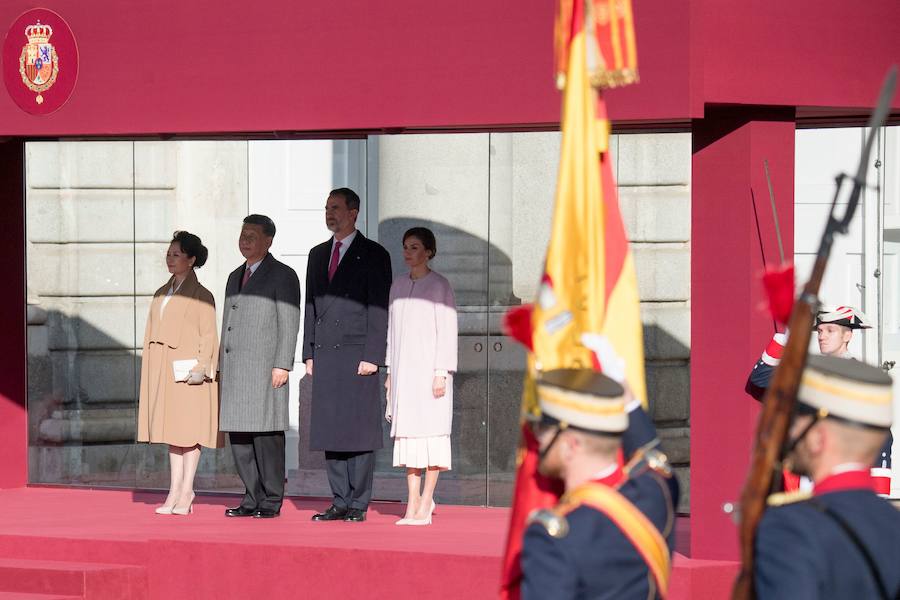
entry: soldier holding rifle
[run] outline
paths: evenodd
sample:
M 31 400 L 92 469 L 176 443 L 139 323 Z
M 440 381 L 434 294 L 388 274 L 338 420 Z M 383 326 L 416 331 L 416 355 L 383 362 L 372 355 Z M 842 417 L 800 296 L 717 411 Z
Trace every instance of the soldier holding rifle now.
M 894 599 L 900 594 L 900 512 L 874 493 L 869 468 L 881 448 L 892 422 L 891 378 L 881 370 L 860 362 L 825 356 L 811 356 L 803 373 L 797 398 L 797 411 L 790 428 L 787 459 L 793 471 L 814 480 L 814 492 L 775 493 L 768 498 L 769 509 L 765 512 L 757 532 L 755 586 L 758 598 L 811 599 Z
M 791 333 L 764 397 L 758 425 L 752 465 L 740 499 L 741 570 L 731 597 L 735 600 L 758 598 L 898 598 L 900 591 L 900 514 L 874 495 L 868 469 L 892 422 L 890 378 L 874 367 L 833 357 L 812 357 L 807 361 L 809 338 L 819 306 L 818 294 L 836 233 L 846 233 L 858 205 L 875 136 L 887 116 L 896 83 L 896 68 L 891 68 L 884 82 L 855 177 L 840 176 L 830 212 L 810 277 L 793 306 L 788 324 Z M 784 464 L 811 475 L 816 485 L 811 499 L 766 511 L 767 507 L 787 498 L 770 495 L 779 486 L 776 475 Z M 834 214 L 842 183 L 849 178 L 853 185 L 842 216 Z

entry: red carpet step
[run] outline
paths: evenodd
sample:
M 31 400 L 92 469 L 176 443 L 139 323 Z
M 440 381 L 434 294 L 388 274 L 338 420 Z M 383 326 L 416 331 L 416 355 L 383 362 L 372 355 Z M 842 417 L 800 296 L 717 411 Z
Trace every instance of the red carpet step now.
M 132 598 L 136 600 L 143 600 L 147 598 L 146 590 L 147 586 L 145 569 L 141 567 L 113 564 L 7 558 L 0 558 L 0 592 L 13 593 L 36 600 L 42 596 L 61 598 L 77 598 L 87 600 L 119 600 L 123 598 Z
M 271 598 L 398 600 L 417 597 L 432 600 L 496 600 L 509 510 L 503 508 L 439 505 L 432 525 L 427 527 L 397 527 L 393 523 L 403 515 L 404 505 L 373 501 L 365 523 L 311 522 L 311 515 L 328 507 L 327 499 L 287 498 L 279 519 L 225 518 L 222 511 L 237 502 L 236 496 L 198 495 L 192 516 L 154 515 L 154 508 L 164 500 L 163 494 L 113 490 L 32 487 L 0 490 L 0 599 L 45 600 L 207 600 Z M 733 562 L 692 560 L 675 554 L 670 600 L 727 598 L 737 565 Z M 686 522 L 679 525 L 679 537 L 688 540 Z

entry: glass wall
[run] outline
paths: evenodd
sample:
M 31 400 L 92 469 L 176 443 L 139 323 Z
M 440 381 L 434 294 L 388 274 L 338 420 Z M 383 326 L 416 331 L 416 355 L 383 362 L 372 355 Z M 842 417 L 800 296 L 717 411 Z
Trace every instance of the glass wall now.
M 900 410 L 900 370 L 896 367 L 900 361 L 900 223 L 900 127 L 890 126 L 879 129 L 872 152 L 867 179 L 868 185 L 862 192 L 858 209 L 846 235 L 837 235 L 820 291 L 820 297 L 825 304 L 854 306 L 864 311 L 873 325 L 872 329 L 855 331 L 848 350 L 854 358 L 883 368 L 894 377 L 895 413 Z M 802 285 L 811 271 L 834 193 L 836 176 L 841 173 L 855 175 L 868 130 L 862 127 L 797 130 L 795 138 L 796 152 L 794 246 L 798 285 Z M 839 199 L 838 213 L 842 214 L 852 183 L 848 178 Z M 896 451 L 900 438 L 900 429 L 894 426 L 894 459 L 900 459 Z M 892 486 L 894 495 L 900 494 L 900 477 L 894 476 Z M 812 352 L 819 352 L 814 335 L 809 346 Z
M 431 266 L 451 280 L 458 304 L 459 371 L 454 379 L 453 470 L 443 475 L 437 493 L 443 503 L 508 505 L 513 481 L 524 351 L 500 331 L 503 312 L 534 297 L 549 233 L 559 147 L 559 133 L 389 135 L 350 140 L 122 142 L 34 142 L 26 145 L 30 482 L 164 488 L 169 484 L 166 447 L 134 443 L 141 346 L 151 294 L 169 279 L 163 257 L 174 230 L 183 228 L 199 235 L 211 252 L 208 263 L 197 272 L 200 280 L 221 302 L 228 273 L 243 262 L 236 243 L 243 216 L 252 212 L 270 215 L 279 227 L 271 252 L 305 278 L 308 249 L 331 236 L 324 226 L 324 201 L 330 189 L 346 185 L 358 191 L 363 203 L 357 226 L 391 252 L 394 275 L 404 272 L 400 237 L 409 226 L 428 225 L 437 235 L 438 255 Z M 627 225 L 636 245 L 637 262 L 655 270 L 654 258 L 660 251 L 666 272 L 689 259 L 689 226 L 689 170 L 689 135 L 666 133 L 665 144 L 634 146 L 634 161 L 618 160 Z M 644 277 L 641 293 L 651 326 L 647 344 L 651 387 L 667 388 L 653 407 L 658 420 L 670 429 L 674 452 L 687 470 L 687 374 L 688 271 L 683 288 L 662 290 L 654 276 Z M 310 382 L 303 374 L 299 351 L 291 380 L 291 428 L 287 434 L 288 494 L 329 496 L 322 453 L 308 451 Z M 236 491 L 242 489 L 227 448 L 203 451 L 196 487 L 205 490 Z M 385 448 L 377 453 L 375 498 L 402 499 L 406 496 L 405 472 L 392 467 L 388 424 L 384 427 Z M 653 164 L 654 152 L 678 156 L 670 180 Z M 652 211 L 637 211 L 637 200 L 655 203 Z M 654 174 L 649 181 L 634 174 L 642 169 Z M 659 211 L 671 211 L 674 218 L 662 219 Z

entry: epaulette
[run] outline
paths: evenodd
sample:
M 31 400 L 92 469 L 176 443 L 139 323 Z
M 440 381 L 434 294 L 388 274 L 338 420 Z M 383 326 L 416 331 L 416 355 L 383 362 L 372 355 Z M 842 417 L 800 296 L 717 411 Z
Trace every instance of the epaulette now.
M 569 525 L 567 519 L 563 516 L 550 509 L 536 509 L 530 514 L 527 520 L 527 524 L 538 523 L 545 528 L 549 535 L 554 538 L 559 539 L 566 537 L 569 532 Z
M 806 500 L 812 497 L 811 491 L 801 490 L 794 490 L 794 491 L 774 493 L 768 496 L 767 501 L 767 505 L 776 507 L 794 503 Z
M 659 439 L 655 439 L 637 450 L 627 464 L 623 466 L 623 471 L 630 477 L 635 477 L 640 474 L 647 471 L 653 471 L 666 478 L 672 477 L 672 469 L 668 459 L 667 455 L 658 448 L 659 443 Z

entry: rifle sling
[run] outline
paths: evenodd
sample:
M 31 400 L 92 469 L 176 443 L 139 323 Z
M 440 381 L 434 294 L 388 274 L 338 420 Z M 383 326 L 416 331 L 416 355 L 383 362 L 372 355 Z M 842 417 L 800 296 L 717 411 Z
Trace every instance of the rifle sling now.
M 807 503 L 824 515 L 830 518 L 840 527 L 855 546 L 863 558 L 874 580 L 882 600 L 892 600 L 888 594 L 887 587 L 878 569 L 874 559 L 856 532 L 848 522 L 841 516 L 822 503 L 814 499 L 810 499 Z M 900 599 L 900 589 L 894 598 L 894 600 Z

